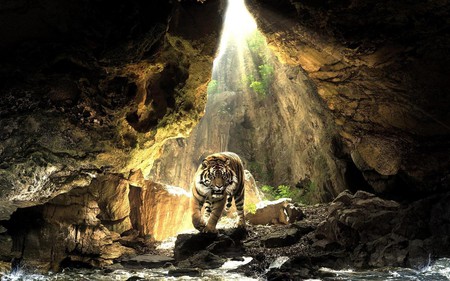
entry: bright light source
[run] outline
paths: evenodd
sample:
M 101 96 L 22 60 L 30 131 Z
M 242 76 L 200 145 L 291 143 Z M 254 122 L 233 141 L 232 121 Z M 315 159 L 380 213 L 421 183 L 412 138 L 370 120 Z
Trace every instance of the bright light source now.
M 232 32 L 232 35 L 239 37 L 244 37 L 258 28 L 255 21 L 247 9 L 245 5 L 244 0 L 229 0 L 226 13 L 224 31 Z
M 257 26 L 255 21 L 247 9 L 245 5 L 244 0 L 228 0 L 227 10 L 226 11 L 224 24 L 219 50 L 219 54 L 216 59 L 219 59 L 225 50 L 227 46 L 231 40 L 235 41 L 235 44 L 239 44 L 245 41 L 246 37 L 253 32 L 257 30 Z

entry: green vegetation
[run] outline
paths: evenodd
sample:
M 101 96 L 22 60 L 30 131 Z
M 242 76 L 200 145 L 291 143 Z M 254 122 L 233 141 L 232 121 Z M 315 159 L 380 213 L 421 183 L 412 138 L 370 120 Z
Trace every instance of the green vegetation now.
M 274 69 L 272 65 L 267 64 L 263 64 L 258 66 L 258 74 L 256 78 L 252 75 L 247 76 L 247 82 L 249 87 L 257 94 L 261 97 L 265 97 L 268 93 L 270 86 L 273 81 L 274 75 Z
M 256 93 L 260 95 L 264 96 L 266 92 L 266 90 L 263 85 L 260 81 L 254 81 L 250 83 L 249 87 Z
M 252 74 L 248 75 L 246 79 L 246 84 L 257 94 L 261 97 L 265 97 L 268 93 L 274 78 L 274 69 L 269 60 L 266 43 L 264 36 L 258 31 L 248 38 L 247 43 L 250 50 L 253 62 L 257 65 L 257 72 Z
M 264 37 L 262 33 L 258 31 L 255 31 L 252 35 L 247 38 L 247 44 L 250 50 L 254 53 L 259 53 L 263 50 L 262 49 L 266 47 L 266 42 Z
M 314 194 L 316 189 L 315 183 L 311 182 L 310 181 L 309 185 L 301 189 L 296 187 L 292 187 L 285 185 L 279 185 L 278 187 L 274 187 L 267 185 L 261 186 L 261 190 L 265 195 L 268 200 L 276 200 L 282 198 L 291 198 L 295 202 L 297 202 L 305 204 L 309 204 L 313 203 Z

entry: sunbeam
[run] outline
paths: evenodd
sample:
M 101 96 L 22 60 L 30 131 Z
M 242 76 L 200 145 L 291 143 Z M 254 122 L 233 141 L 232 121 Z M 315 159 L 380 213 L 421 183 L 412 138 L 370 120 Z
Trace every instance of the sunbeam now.
M 245 5 L 244 0 L 229 0 L 225 16 L 224 26 L 223 27 L 219 50 L 219 53 L 215 61 L 219 61 L 225 52 L 228 46 L 232 45 L 236 45 L 236 47 L 244 47 L 245 42 L 249 35 L 256 31 L 257 27 L 256 23 L 254 19 L 247 9 Z
M 266 61 L 267 57 L 266 52 L 266 43 L 264 38 L 258 30 L 254 19 L 247 9 L 243 0 L 229 0 L 228 3 L 218 54 L 214 62 L 213 68 L 211 90 L 209 93 L 231 91 L 235 92 L 246 91 L 252 82 L 259 77 L 258 67 Z

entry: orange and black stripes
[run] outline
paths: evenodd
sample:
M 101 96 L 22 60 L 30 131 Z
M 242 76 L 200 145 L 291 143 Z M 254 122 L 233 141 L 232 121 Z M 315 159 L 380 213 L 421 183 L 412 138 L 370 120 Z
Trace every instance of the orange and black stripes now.
M 198 230 L 206 232 L 217 232 L 216 225 L 221 216 L 224 209 L 227 210 L 232 206 L 233 197 L 239 217 L 239 227 L 245 227 L 245 222 L 243 206 L 244 206 L 244 171 L 241 159 L 237 154 L 230 152 L 223 152 L 210 155 L 203 160 L 196 173 L 192 187 L 191 207 L 193 224 Z M 206 223 L 201 213 L 201 209 L 205 204 L 205 216 L 207 221 Z

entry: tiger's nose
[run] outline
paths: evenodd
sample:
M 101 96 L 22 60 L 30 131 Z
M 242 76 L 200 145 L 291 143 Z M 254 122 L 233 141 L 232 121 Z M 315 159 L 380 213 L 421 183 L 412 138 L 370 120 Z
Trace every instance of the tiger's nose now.
M 219 186 L 215 186 L 215 188 L 219 191 L 223 191 L 224 187 L 223 185 Z

